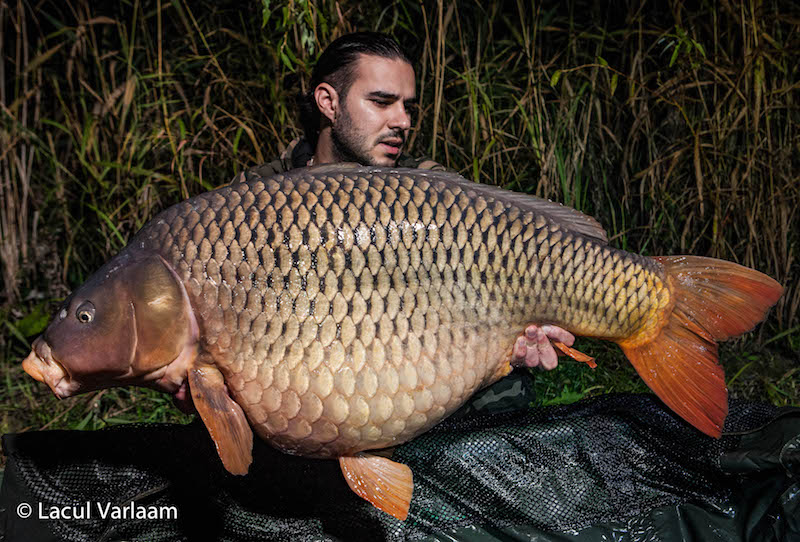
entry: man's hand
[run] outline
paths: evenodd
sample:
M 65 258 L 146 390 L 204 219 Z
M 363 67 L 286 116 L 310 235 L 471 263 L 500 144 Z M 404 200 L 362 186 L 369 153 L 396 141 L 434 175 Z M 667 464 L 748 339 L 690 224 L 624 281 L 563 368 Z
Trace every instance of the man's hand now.
M 569 332 L 561 328 L 550 325 L 544 325 L 540 326 L 530 325 L 526 329 L 524 334 L 519 336 L 513 348 L 511 363 L 514 366 L 534 367 L 539 366 L 546 370 L 553 370 L 558 364 L 556 351 L 550 342 L 550 338 L 561 342 L 570 347 L 574 343 L 575 337 Z

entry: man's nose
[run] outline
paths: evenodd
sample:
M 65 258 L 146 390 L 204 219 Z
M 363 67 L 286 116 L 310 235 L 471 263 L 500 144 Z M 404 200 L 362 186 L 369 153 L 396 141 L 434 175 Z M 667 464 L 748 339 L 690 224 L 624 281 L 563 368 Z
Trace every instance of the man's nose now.
M 408 130 L 411 124 L 410 120 L 410 116 L 405 106 L 401 103 L 397 103 L 393 109 L 393 113 L 389 121 L 389 128 L 394 129 Z

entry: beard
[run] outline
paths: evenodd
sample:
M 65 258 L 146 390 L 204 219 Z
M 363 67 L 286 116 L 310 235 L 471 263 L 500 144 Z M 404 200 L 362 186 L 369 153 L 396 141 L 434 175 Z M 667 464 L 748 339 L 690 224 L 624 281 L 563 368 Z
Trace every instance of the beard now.
M 384 139 L 393 138 L 399 138 L 405 142 L 405 135 L 402 131 L 382 135 L 372 145 L 368 140 L 368 136 L 359 131 L 346 107 L 341 107 L 341 114 L 337 120 L 331 127 L 331 135 L 334 156 L 338 162 L 353 162 L 363 165 L 379 166 L 369 152 L 372 147 Z M 397 158 L 393 161 L 396 163 Z

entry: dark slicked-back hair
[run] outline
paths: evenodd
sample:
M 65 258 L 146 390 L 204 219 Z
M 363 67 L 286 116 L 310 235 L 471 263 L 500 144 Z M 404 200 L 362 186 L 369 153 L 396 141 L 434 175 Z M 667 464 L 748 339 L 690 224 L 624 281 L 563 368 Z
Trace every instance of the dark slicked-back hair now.
M 306 137 L 312 148 L 315 148 L 318 140 L 321 114 L 314 98 L 314 91 L 319 84 L 324 82 L 330 84 L 338 93 L 340 102 L 343 102 L 353 81 L 357 58 L 361 55 L 371 55 L 393 60 L 400 60 L 412 64 L 409 58 L 394 39 L 385 34 L 374 32 L 358 32 L 342 36 L 332 42 L 321 54 L 313 70 L 308 91 L 300 97 L 300 118 Z

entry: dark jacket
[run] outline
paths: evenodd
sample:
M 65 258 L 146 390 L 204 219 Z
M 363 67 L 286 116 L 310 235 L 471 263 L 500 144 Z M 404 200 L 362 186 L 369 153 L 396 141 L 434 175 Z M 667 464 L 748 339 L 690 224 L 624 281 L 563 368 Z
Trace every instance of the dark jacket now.
M 306 166 L 313 156 L 314 151 L 310 144 L 303 138 L 297 138 L 289 144 L 280 157 L 267 163 L 249 168 L 244 174 L 244 180 L 267 177 L 294 169 Z M 447 171 L 445 167 L 437 162 L 424 157 L 420 158 L 413 158 L 401 153 L 397 163 L 397 167 L 414 168 Z

